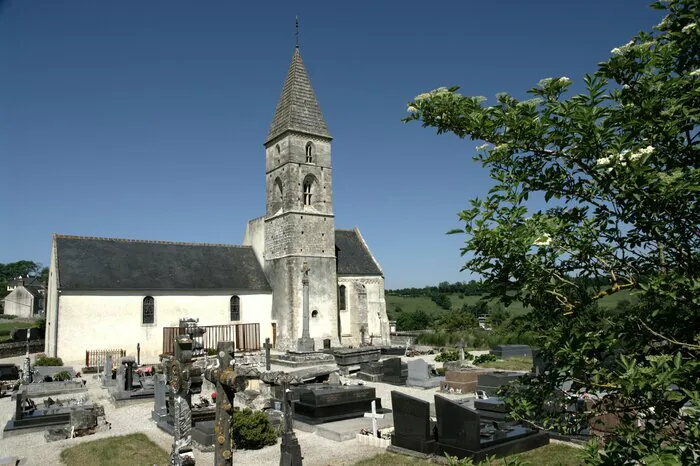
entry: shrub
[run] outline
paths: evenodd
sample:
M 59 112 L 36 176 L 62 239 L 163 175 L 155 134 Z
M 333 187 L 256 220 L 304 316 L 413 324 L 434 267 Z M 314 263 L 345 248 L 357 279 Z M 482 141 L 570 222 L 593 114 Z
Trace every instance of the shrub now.
M 240 449 L 259 449 L 269 445 L 274 445 L 277 440 L 277 435 L 266 414 L 261 411 L 255 411 L 248 408 L 242 410 L 234 411 L 231 426 L 231 433 L 235 446 Z
M 70 373 L 71 372 L 66 371 L 63 371 L 53 374 L 53 381 L 65 381 L 73 379 Z
M 446 350 L 448 351 L 443 350 L 442 352 L 435 357 L 435 361 L 437 362 L 456 361 L 459 359 L 459 354 L 457 350 Z
M 17 318 L 17 316 L 15 315 L 0 314 L 0 319 L 4 319 L 11 320 Z
M 216 348 L 210 348 L 208 349 L 207 350 L 207 355 L 210 356 L 216 356 L 218 353 Z
M 479 365 L 484 363 L 497 361 L 498 359 L 495 355 L 491 354 L 484 354 L 478 356 L 474 358 L 474 361 L 473 361 L 475 365 Z
M 61 358 L 55 357 L 49 357 L 42 353 L 36 356 L 35 363 L 34 365 L 39 366 L 63 366 L 63 362 Z

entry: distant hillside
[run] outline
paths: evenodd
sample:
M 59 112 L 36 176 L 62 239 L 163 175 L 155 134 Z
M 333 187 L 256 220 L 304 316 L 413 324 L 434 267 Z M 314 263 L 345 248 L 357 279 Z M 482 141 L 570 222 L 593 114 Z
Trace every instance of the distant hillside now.
M 446 311 L 441 308 L 428 296 L 401 296 L 395 295 L 393 291 L 387 290 L 386 298 L 387 313 L 390 320 L 396 320 L 399 312 L 414 312 L 421 309 L 432 317 L 436 317 Z M 458 293 L 447 294 L 452 304 L 451 308 L 456 309 L 460 309 L 464 303 L 472 305 L 481 300 L 484 295 L 474 295 L 470 296 Z M 621 300 L 626 300 L 634 303 L 635 298 L 626 291 L 622 291 L 613 295 L 605 297 L 599 301 L 600 306 L 608 308 L 615 308 Z M 521 302 L 513 302 L 507 309 L 513 317 L 526 313 L 528 309 L 524 308 Z M 502 305 L 492 300 L 488 305 L 492 311 Z

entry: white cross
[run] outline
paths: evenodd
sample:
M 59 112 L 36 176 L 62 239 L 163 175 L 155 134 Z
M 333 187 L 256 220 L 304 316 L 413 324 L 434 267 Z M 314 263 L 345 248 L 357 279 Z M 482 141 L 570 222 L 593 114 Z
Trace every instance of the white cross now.
M 371 413 L 364 413 L 364 418 L 372 418 L 372 427 L 373 429 L 372 436 L 377 436 L 377 419 L 383 419 L 385 414 L 376 414 L 376 400 L 371 401 Z

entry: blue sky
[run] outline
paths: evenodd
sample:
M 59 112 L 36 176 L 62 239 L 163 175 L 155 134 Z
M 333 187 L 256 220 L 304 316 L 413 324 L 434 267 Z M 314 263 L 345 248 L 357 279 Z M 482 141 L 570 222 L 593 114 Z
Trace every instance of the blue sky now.
M 486 172 L 471 160 L 476 143 L 401 122 L 408 101 L 418 94 L 442 86 L 460 85 L 464 94 L 493 97 L 502 90 L 524 98 L 524 92 L 546 76 L 569 76 L 578 91 L 584 73 L 594 71 L 610 50 L 659 22 L 662 15 L 640 0 L 449 2 L 401 1 L 301 2 L 42 0 L 8 0 L 0 11 L 0 184 L 4 207 L 0 228 L 0 263 L 26 259 L 49 264 L 51 234 L 241 244 L 246 222 L 265 213 L 264 143 L 294 48 L 294 17 L 300 15 L 302 56 L 333 138 L 333 194 L 337 228 L 359 227 L 384 270 L 388 289 L 475 278 L 459 270 L 463 262 L 458 251 L 465 238 L 444 233 L 460 226 L 456 214 L 474 197 L 485 194 L 491 184 Z

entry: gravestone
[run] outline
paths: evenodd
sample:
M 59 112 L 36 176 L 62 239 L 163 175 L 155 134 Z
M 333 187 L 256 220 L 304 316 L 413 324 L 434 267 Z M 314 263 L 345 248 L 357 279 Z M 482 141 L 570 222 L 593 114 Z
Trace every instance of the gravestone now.
M 271 368 L 270 351 L 272 347 L 269 337 L 265 339 L 265 344 L 264 342 L 263 346 L 265 350 L 265 361 L 266 369 L 268 372 Z
M 167 423 L 166 419 L 168 414 L 167 405 L 167 400 L 168 396 L 167 393 L 168 389 L 166 383 L 167 383 L 165 375 L 156 373 L 154 376 L 154 407 L 152 411 L 152 418 L 160 427 L 162 423 Z
M 496 396 L 491 398 L 479 399 L 474 400 L 474 408 L 481 417 L 482 420 L 492 420 L 501 421 L 509 419 L 509 411 L 504 401 Z
M 508 359 L 514 357 L 532 357 L 532 353 L 531 348 L 527 345 L 496 345 L 489 353 L 496 356 L 500 359 Z
M 442 390 L 464 394 L 475 392 L 478 382 L 478 377 L 491 371 L 484 369 L 462 369 L 460 370 L 450 370 L 446 372 L 445 379 L 442 385 Z
M 394 433 L 391 440 L 391 446 L 406 449 L 426 454 L 432 454 L 435 448 L 434 425 L 430 419 L 430 403 L 397 391 L 391 391 L 392 411 L 394 425 Z
M 103 386 L 110 386 L 114 385 L 113 372 L 113 362 L 111 354 L 107 354 L 105 358 L 104 371 L 102 379 Z
M 441 385 L 445 378 L 441 376 L 432 376 L 430 367 L 425 360 L 421 359 L 409 360 L 407 364 L 408 370 L 408 377 L 405 385 L 424 388 L 434 388 Z
M 310 269 L 307 262 L 304 262 L 302 268 L 303 275 L 302 278 L 303 300 L 302 313 L 302 337 L 297 340 L 297 350 L 301 352 L 314 352 L 314 340 L 310 338 L 309 325 L 309 273 Z
M 360 363 L 360 371 L 356 374 L 357 378 L 367 381 L 376 382 L 381 382 L 383 375 L 383 364 L 378 361 L 374 361 L 370 362 Z
M 533 366 L 533 371 L 536 376 L 544 374 L 548 370 L 553 366 L 552 362 L 543 355 L 540 348 L 532 348 Z
M 398 358 L 389 358 L 382 361 L 383 369 L 382 382 L 397 385 L 405 385 L 408 375 L 408 368 L 407 364 L 397 357 Z
M 549 443 L 549 437 L 546 433 L 518 425 L 510 425 L 506 423 L 494 421 L 483 423 L 480 414 L 467 406 L 468 400 L 452 400 L 435 394 L 435 404 L 436 412 L 438 437 L 435 454 L 441 456 L 450 455 L 461 459 L 468 457 L 476 461 L 480 461 L 488 456 L 500 457 L 514 454 L 540 447 Z
M 361 417 L 370 410 L 372 401 L 377 401 L 377 409 L 381 409 L 381 399 L 376 397 L 376 393 L 374 387 L 360 386 L 344 386 L 320 384 L 299 386 L 293 389 L 294 394 L 298 396 L 298 401 L 293 402 L 294 418 L 310 424 L 317 424 L 339 420 Z
M 495 371 L 480 375 L 479 374 L 476 390 L 484 391 L 488 396 L 496 396 L 499 388 L 502 386 L 509 384 L 519 379 L 523 374 L 514 372 Z

